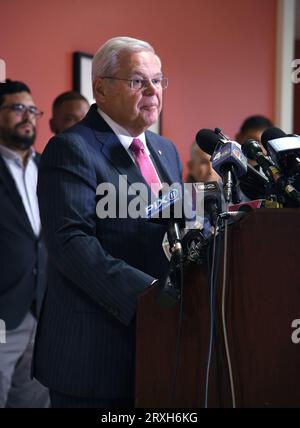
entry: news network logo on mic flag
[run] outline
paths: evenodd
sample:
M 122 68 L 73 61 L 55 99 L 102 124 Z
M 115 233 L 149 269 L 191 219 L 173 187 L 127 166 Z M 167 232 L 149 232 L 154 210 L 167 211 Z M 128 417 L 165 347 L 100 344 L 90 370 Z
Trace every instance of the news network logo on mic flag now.
M 234 149 L 232 151 L 234 156 L 242 161 L 243 161 L 243 158 L 244 156 L 240 149 L 236 148 L 232 148 Z
M 179 188 L 171 188 L 168 192 L 162 195 L 162 196 L 146 207 L 146 219 L 158 218 L 161 214 L 162 218 L 169 218 L 170 214 L 170 210 L 167 209 L 171 207 L 175 207 L 177 202 L 181 201 L 182 197 L 181 192 Z
M 193 228 L 196 222 L 202 223 L 204 216 L 204 201 L 205 187 L 200 185 L 203 183 L 184 183 L 183 185 L 180 183 L 176 183 L 169 187 L 164 188 L 160 197 L 150 203 L 145 209 L 145 217 L 149 220 L 172 220 L 179 221 L 182 227 Z
M 226 141 L 224 144 L 217 146 L 213 154 L 212 159 L 212 165 L 215 171 L 220 175 L 222 167 L 226 164 L 233 164 L 237 168 L 237 172 L 239 176 L 244 175 L 247 171 L 247 159 L 245 155 L 241 152 L 241 146 L 237 143 L 233 141 Z

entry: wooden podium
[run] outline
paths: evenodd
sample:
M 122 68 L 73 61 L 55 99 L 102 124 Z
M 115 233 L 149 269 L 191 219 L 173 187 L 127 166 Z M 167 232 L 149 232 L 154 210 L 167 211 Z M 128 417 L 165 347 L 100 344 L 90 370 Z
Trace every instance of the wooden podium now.
M 237 407 L 300 407 L 300 344 L 292 342 L 292 322 L 300 317 L 300 211 L 295 209 L 263 209 L 253 211 L 229 228 L 226 309 L 227 329 Z M 172 380 L 175 362 L 176 339 L 179 313 L 179 306 L 167 309 L 160 306 L 155 300 L 155 287 L 149 288 L 139 299 L 137 317 L 136 407 L 149 408 L 202 408 L 205 401 L 205 380 L 208 355 L 210 326 L 209 291 L 205 268 L 192 267 L 185 272 L 184 279 L 182 336 L 180 350 L 180 359 L 174 396 L 171 401 Z M 210 375 L 208 407 L 231 407 L 232 403 L 221 321 L 221 285 L 219 285 L 217 303 L 218 333 Z

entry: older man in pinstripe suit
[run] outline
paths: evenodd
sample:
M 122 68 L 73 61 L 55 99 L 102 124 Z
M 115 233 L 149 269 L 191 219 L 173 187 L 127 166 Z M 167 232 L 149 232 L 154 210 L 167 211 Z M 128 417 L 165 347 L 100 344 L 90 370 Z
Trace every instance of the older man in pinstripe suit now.
M 38 329 L 33 370 L 36 377 L 49 388 L 53 407 L 127 407 L 133 405 L 134 394 L 135 346 L 135 315 L 138 296 L 159 277 L 166 274 L 168 267 L 161 245 L 166 228 L 162 225 L 150 223 L 144 219 L 119 216 L 115 218 L 100 218 L 96 214 L 96 207 L 99 197 L 96 191 L 98 184 L 109 183 L 115 185 L 116 195 L 120 192 L 119 177 L 127 175 L 128 184 L 143 183 L 150 190 L 150 185 L 155 185 L 157 190 L 163 182 L 172 183 L 181 181 L 181 166 L 176 149 L 171 142 L 147 130 L 157 119 L 162 107 L 162 93 L 167 84 L 167 79 L 162 75 L 161 63 L 152 46 L 145 42 L 127 37 L 116 37 L 105 43 L 94 56 L 92 70 L 93 88 L 96 104 L 92 105 L 86 117 L 78 124 L 49 141 L 42 157 L 39 174 L 38 193 L 43 230 L 50 258 L 48 288 Z

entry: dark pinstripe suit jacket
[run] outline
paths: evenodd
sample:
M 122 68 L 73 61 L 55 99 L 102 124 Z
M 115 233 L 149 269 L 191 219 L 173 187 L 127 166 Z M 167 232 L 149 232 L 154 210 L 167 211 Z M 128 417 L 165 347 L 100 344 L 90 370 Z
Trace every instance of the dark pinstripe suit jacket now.
M 142 219 L 99 219 L 96 215 L 96 186 L 103 182 L 113 183 L 119 193 L 119 174 L 127 175 L 128 183 L 145 181 L 116 136 L 99 115 L 94 104 L 83 121 L 69 130 L 50 140 L 42 156 L 39 173 L 38 192 L 42 225 L 50 260 L 49 269 L 48 288 L 38 328 L 33 368 L 34 374 L 42 383 L 54 390 L 73 396 L 105 398 L 132 398 L 134 393 L 135 336 L 135 314 L 138 295 L 155 279 L 166 273 L 168 265 L 161 246 L 165 226 L 150 223 Z M 181 167 L 176 149 L 171 142 L 150 132 L 146 132 L 147 144 L 161 176 L 168 182 L 181 182 Z

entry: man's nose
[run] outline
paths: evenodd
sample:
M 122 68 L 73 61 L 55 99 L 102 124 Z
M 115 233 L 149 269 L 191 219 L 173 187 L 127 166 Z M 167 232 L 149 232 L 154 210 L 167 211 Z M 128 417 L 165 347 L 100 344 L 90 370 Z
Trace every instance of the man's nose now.
M 156 87 L 150 79 L 149 79 L 147 83 L 147 87 L 146 85 L 144 92 L 147 95 L 151 95 L 151 96 L 156 94 L 158 91 L 157 85 Z
M 29 109 L 26 109 L 24 112 L 22 117 L 25 119 L 26 118 L 28 122 L 32 123 L 33 122 L 37 119 L 36 118 L 35 114 L 29 111 Z

